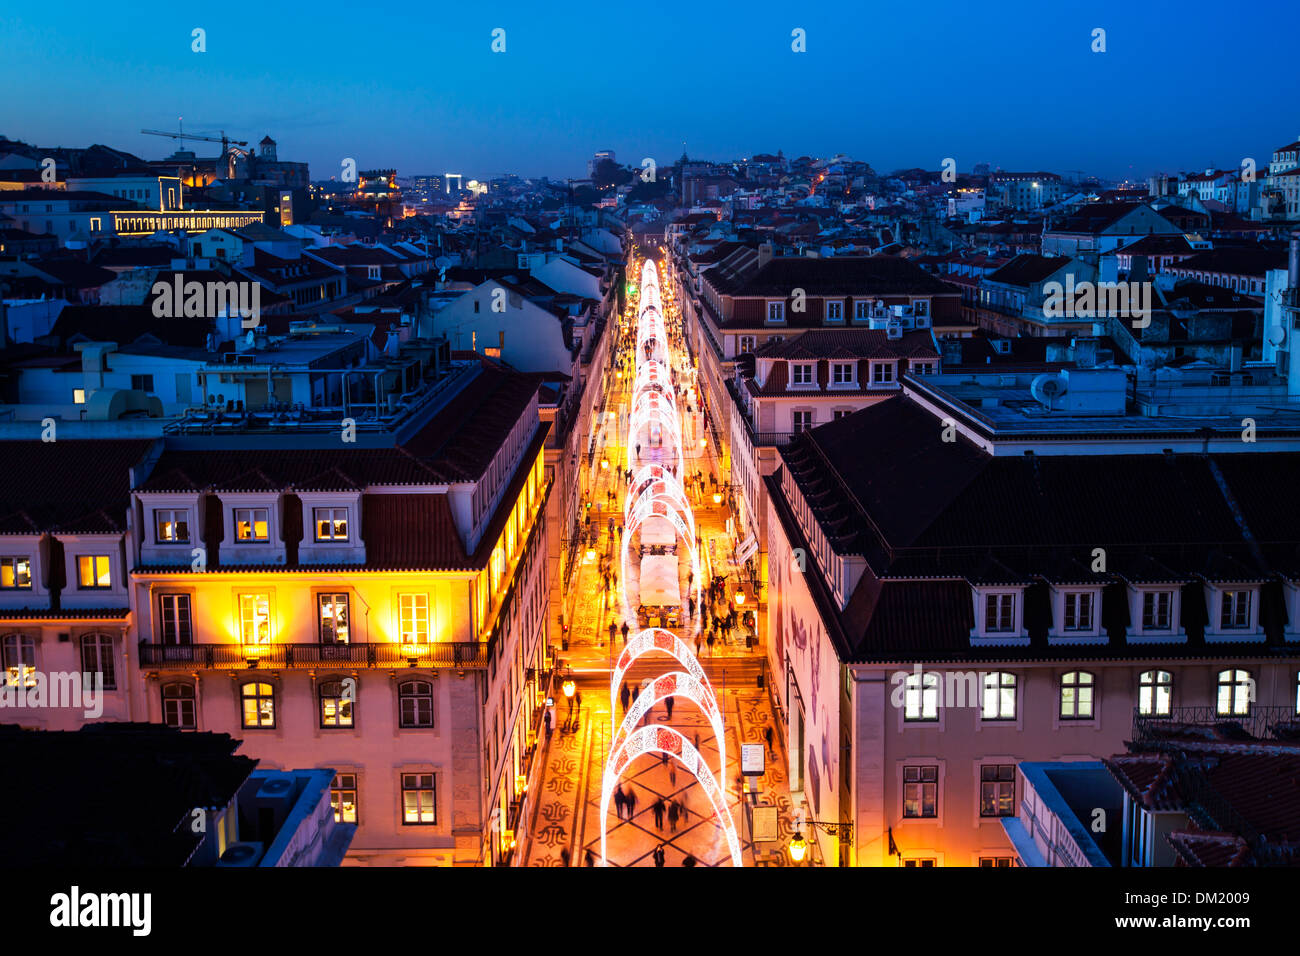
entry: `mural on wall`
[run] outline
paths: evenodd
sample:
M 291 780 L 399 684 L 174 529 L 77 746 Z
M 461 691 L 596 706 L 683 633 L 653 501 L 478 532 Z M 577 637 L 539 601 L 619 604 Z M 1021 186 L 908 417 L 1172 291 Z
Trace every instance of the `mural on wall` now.
M 838 728 L 838 663 L 809 592 L 793 562 L 793 557 L 783 540 L 774 535 L 773 552 L 769 567 L 775 567 L 773 595 L 775 666 L 784 671 L 787 655 L 797 685 L 804 696 L 807 750 L 805 791 L 811 800 L 813 813 L 819 817 L 824 813 L 834 816 L 838 813 L 838 802 L 834 787 L 839 775 Z M 785 703 L 789 713 L 794 707 L 788 699 Z M 807 573 L 816 573 L 810 564 Z

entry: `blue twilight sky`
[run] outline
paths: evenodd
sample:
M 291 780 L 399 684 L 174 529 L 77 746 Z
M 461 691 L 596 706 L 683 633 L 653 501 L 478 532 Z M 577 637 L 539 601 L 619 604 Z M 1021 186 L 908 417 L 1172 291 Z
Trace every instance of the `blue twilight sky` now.
M 781 149 L 789 156 L 846 153 L 883 171 L 906 166 L 937 167 L 950 155 L 964 172 L 980 161 L 1010 169 L 1082 170 L 1111 178 L 1238 164 L 1248 155 L 1265 167 L 1272 148 L 1300 138 L 1300 78 L 1293 46 L 1300 29 L 1300 4 L 1227 7 L 1219 0 L 998 0 L 982 3 L 953 0 L 633 4 L 625 0 L 486 3 L 337 2 L 200 5 L 192 12 L 155 0 L 65 0 L 0 8 L 0 134 L 44 146 L 113 145 L 152 159 L 170 154 L 173 142 L 139 134 L 141 128 L 218 130 L 254 143 L 268 133 L 278 141 L 280 158 L 310 162 L 314 180 L 338 174 L 343 157 L 354 157 L 361 168 L 396 167 L 401 175 L 451 171 L 482 179 L 512 170 L 524 175 L 581 176 L 593 150 L 612 147 L 622 163 L 673 162 L 685 146 L 692 157 L 722 159 Z M 207 53 L 191 52 L 194 27 L 206 29 Z M 807 53 L 791 52 L 793 29 L 806 30 Z M 1106 29 L 1106 53 L 1092 53 L 1092 30 Z M 492 53 L 492 30 L 506 30 L 506 52 Z

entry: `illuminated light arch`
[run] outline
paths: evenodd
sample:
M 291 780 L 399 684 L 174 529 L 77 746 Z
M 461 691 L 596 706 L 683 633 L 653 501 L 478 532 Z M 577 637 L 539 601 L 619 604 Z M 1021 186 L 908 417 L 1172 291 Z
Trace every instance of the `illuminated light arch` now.
M 693 533 L 695 526 L 692 508 L 681 485 L 669 473 L 661 477 L 653 477 L 636 486 L 629 496 L 629 503 L 625 510 L 625 514 L 630 514 L 645 500 L 664 500 L 676 509 L 682 516 Z
M 678 761 L 697 778 L 708 799 L 727 840 L 733 867 L 743 867 L 740 844 L 732 818 L 726 807 L 725 795 L 713 773 L 693 745 L 678 731 L 670 726 L 657 725 L 640 728 L 633 732 L 622 745 L 611 753 L 603 779 L 601 807 L 601 851 L 602 865 L 608 865 L 607 833 L 608 813 L 614 787 L 624 771 L 636 757 L 648 754 L 665 754 Z

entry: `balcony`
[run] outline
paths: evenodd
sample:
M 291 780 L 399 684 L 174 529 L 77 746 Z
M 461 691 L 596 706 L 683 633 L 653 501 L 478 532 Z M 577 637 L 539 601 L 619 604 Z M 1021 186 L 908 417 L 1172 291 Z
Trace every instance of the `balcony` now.
M 356 642 L 343 644 L 300 643 L 167 645 L 144 643 L 139 645 L 140 667 L 170 670 L 280 668 L 308 668 L 338 666 L 390 667 L 416 667 L 482 668 L 487 666 L 489 644 L 481 642 L 447 642 L 424 644 L 405 644 L 389 642 Z
M 1140 744 L 1150 744 L 1172 739 L 1235 740 L 1293 740 L 1300 736 L 1300 717 L 1291 706 L 1271 706 L 1251 704 L 1246 714 L 1220 715 L 1215 706 L 1172 707 L 1169 716 L 1143 715 L 1135 710 L 1133 718 L 1133 741 Z

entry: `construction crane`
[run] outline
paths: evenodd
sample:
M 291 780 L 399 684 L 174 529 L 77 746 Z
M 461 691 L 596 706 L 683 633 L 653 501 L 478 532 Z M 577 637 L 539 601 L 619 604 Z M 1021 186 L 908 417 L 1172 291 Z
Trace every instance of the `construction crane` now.
M 141 129 L 142 134 L 153 135 L 180 140 L 183 149 L 185 139 L 208 142 L 219 142 L 222 146 L 222 157 L 225 161 L 227 166 L 227 177 L 234 176 L 234 155 L 250 155 L 247 141 L 238 141 L 229 139 L 222 130 L 219 137 L 195 134 L 185 134 L 183 130 L 175 132 Z

